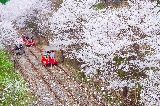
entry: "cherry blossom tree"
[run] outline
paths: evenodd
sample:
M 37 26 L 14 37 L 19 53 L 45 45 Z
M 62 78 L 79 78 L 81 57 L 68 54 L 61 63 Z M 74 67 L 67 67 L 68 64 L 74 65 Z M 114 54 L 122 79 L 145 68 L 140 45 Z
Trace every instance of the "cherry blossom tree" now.
M 61 6 L 58 11 L 54 13 L 50 21 L 51 23 L 51 29 L 56 35 L 50 43 L 60 48 L 66 48 L 69 52 L 68 58 L 75 58 L 84 64 L 81 65 L 83 72 L 92 77 L 97 73 L 97 70 L 100 70 L 102 74 L 100 77 L 111 84 L 106 89 L 120 89 L 126 86 L 132 88 L 134 88 L 138 82 L 144 88 L 141 92 L 141 102 L 146 105 L 160 105 L 157 101 L 158 100 L 159 84 L 156 82 L 159 78 L 155 75 L 159 73 L 160 66 L 159 55 L 160 52 L 159 35 L 157 35 L 160 29 L 159 24 L 160 16 L 156 13 L 160 10 L 156 6 L 156 2 L 149 2 L 137 0 L 133 2 L 129 1 L 128 2 L 129 5 L 125 7 L 117 9 L 110 9 L 112 8 L 97 10 L 92 7 L 99 1 L 84 1 L 66 0 Z M 151 96 L 143 98 L 146 95 L 150 95 L 154 88 L 151 84 L 156 84 L 156 89 L 155 93 Z M 138 77 L 132 79 L 130 76 Z M 147 80 L 150 85 L 145 84 Z M 121 73 L 126 74 L 126 76 L 121 75 Z M 149 86 L 148 91 L 145 87 Z M 134 73 L 134 75 L 128 74 L 130 73 Z M 136 75 L 137 72 L 140 75 Z M 152 74 L 150 75 L 150 71 Z
M 16 28 L 22 28 L 26 27 L 27 23 L 31 22 L 37 25 L 38 30 L 40 30 L 45 34 L 48 30 L 48 25 L 50 25 L 50 29 L 54 35 L 52 39 L 50 39 L 50 44 L 54 45 L 60 48 L 66 49 L 69 53 L 66 58 L 75 58 L 82 63 L 81 67 L 81 71 L 86 73 L 87 76 L 93 77 L 100 71 L 99 79 L 101 79 L 110 84 L 104 88 L 109 89 L 120 90 L 124 87 L 133 88 L 139 86 L 143 87 L 140 91 L 140 97 L 139 101 L 147 106 L 150 105 L 160 105 L 159 101 L 160 84 L 159 86 L 160 58 L 160 37 L 158 34 L 160 30 L 160 17 L 158 13 L 159 9 L 156 6 L 156 2 L 149 2 L 138 0 L 128 0 L 128 6 L 120 8 L 115 9 L 111 8 L 98 9 L 95 5 L 101 1 L 97 0 L 64 0 L 60 7 L 57 11 L 52 11 L 51 2 L 44 0 L 12 0 L 4 5 L 0 4 L 0 41 L 4 40 L 9 42 L 12 38 L 17 37 L 17 32 Z M 49 14 L 53 14 L 51 18 L 49 20 Z M 136 102 L 139 100 L 135 100 Z
M 17 36 L 17 32 L 15 28 L 24 28 L 26 25 L 27 20 L 31 20 L 33 16 L 34 17 L 37 17 L 35 16 L 44 10 L 49 10 L 51 6 L 51 2 L 47 0 L 15 0 L 11 0 L 11 1 L 6 3 L 6 5 L 4 5 L 0 4 L 0 21 L 1 37 L 0 41 L 4 40 L 8 40 L 8 41 L 12 38 L 18 37 Z

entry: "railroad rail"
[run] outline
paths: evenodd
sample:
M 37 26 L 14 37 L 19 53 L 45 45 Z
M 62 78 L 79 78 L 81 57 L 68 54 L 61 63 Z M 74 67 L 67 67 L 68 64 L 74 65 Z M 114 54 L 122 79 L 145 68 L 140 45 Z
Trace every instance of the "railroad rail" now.
M 24 56 L 30 64 L 31 66 L 34 70 L 38 76 L 43 82 L 47 87 L 49 91 L 53 93 L 55 97 L 61 105 L 62 103 L 63 105 L 63 100 L 61 99 L 60 98 L 57 93 L 53 90 L 49 82 L 50 81 L 47 81 L 44 75 L 38 71 L 40 69 L 36 67 L 35 66 L 34 64 L 29 57 L 29 55 L 25 54 L 24 55 Z M 55 81 L 60 85 L 61 85 L 61 88 L 62 86 L 67 93 L 68 91 L 67 95 L 73 99 L 74 103 L 79 104 L 81 106 L 83 105 L 80 102 L 74 95 L 71 91 L 67 90 L 65 85 L 62 83 L 63 81 L 59 79 L 61 78 L 56 77 L 53 72 L 49 69 L 47 67 L 43 66 L 48 74 L 49 75 L 54 78 L 51 79 Z M 71 78 L 73 77 L 72 76 L 60 66 L 58 65 L 56 65 L 58 71 L 59 68 L 59 71 L 62 70 L 69 80 L 73 81 L 78 85 L 78 89 L 82 92 L 84 91 L 85 87 L 80 83 L 76 80 Z M 93 100 L 92 102 L 93 104 L 97 104 L 99 106 L 105 106 L 106 104 L 104 103 L 96 97 L 96 95 L 92 93 L 93 94 L 89 94 L 89 93 L 86 95 L 91 96 L 92 96 Z M 25 72 L 24 72 L 22 67 L 20 65 L 18 66 L 19 68 L 20 73 L 24 76 L 25 80 L 27 80 L 27 76 Z M 33 56 L 37 59 L 35 60 L 39 60 L 39 59 L 36 55 L 38 54 L 34 54 L 34 52 L 28 48 L 28 52 L 32 54 L 32 56 Z M 37 47 L 30 47 L 33 48 L 37 49 L 41 54 L 41 50 Z M 87 91 L 88 93 L 88 89 L 89 89 L 87 86 Z M 16 61 L 18 61 L 17 59 Z M 19 64 L 21 64 L 20 62 Z
M 63 102 L 63 101 L 58 95 L 52 88 L 50 83 L 46 79 L 42 73 L 40 73 L 39 68 L 35 67 L 34 63 L 33 63 L 29 57 L 30 56 L 25 53 L 24 56 L 25 58 L 31 66 L 33 70 L 36 74 L 39 80 L 42 80 L 43 84 L 48 87 L 47 88 L 47 89 L 54 94 L 55 97 L 62 106 Z M 54 76 L 52 80 L 56 81 L 60 86 L 61 84 L 61 88 L 62 86 L 67 93 L 68 91 L 67 95 L 73 99 L 73 101 L 81 106 L 82 106 L 82 105 L 78 99 L 76 98 L 72 92 L 66 89 L 66 87 L 59 78 L 55 76 L 53 72 L 46 67 L 42 66 L 45 68 L 46 72 L 48 72 L 51 77 Z M 26 74 L 25 71 L 22 70 L 24 70 L 21 63 L 17 60 L 19 59 L 15 59 L 15 62 L 18 63 L 18 67 L 20 72 L 26 81 L 28 80 L 26 79 L 30 76 Z M 92 96 L 94 100 L 93 101 L 94 105 L 97 104 L 99 106 L 105 106 L 105 105 L 102 101 L 98 100 L 98 98 L 93 93 L 90 95 L 88 96 Z M 68 72 L 64 70 L 61 66 L 57 65 L 56 67 L 57 67 L 64 72 L 68 79 L 71 79 L 69 80 L 73 81 L 72 77 L 72 76 L 68 74 Z M 78 86 L 78 89 L 83 92 L 83 90 L 86 88 L 83 85 L 76 80 L 74 80 Z M 32 52 L 34 51 L 30 51 L 28 48 L 28 53 L 29 51 L 32 55 L 33 56 L 38 60 L 39 60 L 37 56 Z M 41 52 L 41 50 L 37 47 L 33 47 L 36 49 Z M 88 87 L 87 89 L 89 89 Z
M 50 85 L 40 73 L 38 70 L 40 70 L 36 68 L 27 55 L 25 53 L 25 56 L 28 61 L 31 65 L 34 70 L 37 74 L 40 79 L 42 79 L 42 80 L 47 87 L 52 93 L 53 91 L 53 95 L 54 94 L 56 98 L 59 102 L 60 103 L 62 104 L 62 100 L 61 100 L 59 96 L 58 98 L 58 96 L 55 92 Z
M 59 78 L 55 76 L 50 70 L 45 67 L 44 66 L 42 67 L 46 69 L 45 70 L 48 74 L 49 75 L 53 78 L 51 80 L 55 80 L 53 81 L 58 83 L 56 84 L 60 84 L 60 86 L 64 88 L 64 90 L 68 93 L 65 93 L 69 96 L 67 97 L 71 97 L 73 99 L 74 103 L 78 104 L 79 102 L 80 101 L 76 100 L 72 93 L 68 90 L 66 88 L 62 83 L 62 81 L 58 79 Z M 42 74 L 39 73 L 39 74 L 44 80 L 46 84 L 47 82 L 48 87 L 50 85 L 45 79 L 42 75 Z M 32 55 L 33 56 L 37 59 L 38 59 L 36 55 L 30 50 L 27 52 L 30 52 Z M 29 62 L 33 65 L 31 66 L 35 68 L 35 70 L 38 70 L 38 67 L 37 69 L 31 61 Z M 51 88 L 50 86 L 49 88 Z M 60 99 L 59 97 L 58 99 Z M 53 77 L 53 76 L 54 76 L 55 77 Z M 54 94 L 55 94 L 55 93 L 54 92 Z M 57 97 L 58 97 L 58 96 L 57 95 Z
M 92 93 L 92 96 L 95 101 L 94 100 L 94 104 L 100 105 L 101 106 L 105 106 L 106 104 L 99 100 L 96 96 L 96 95 Z M 67 79 L 68 77 L 71 81 L 72 80 L 72 76 L 67 73 L 68 72 L 64 70 L 61 66 L 57 65 L 54 65 L 64 72 L 67 76 Z M 86 88 L 76 80 L 74 80 L 78 86 L 78 89 L 83 90 Z M 41 51 L 41 49 L 37 47 L 34 48 L 37 49 L 40 53 Z M 38 59 L 38 58 L 32 51 L 32 55 L 36 56 L 34 57 Z M 51 74 L 53 75 L 53 73 L 45 67 L 50 73 Z M 89 89 L 88 87 L 87 89 Z M 72 93 L 72 95 L 73 95 L 73 94 Z

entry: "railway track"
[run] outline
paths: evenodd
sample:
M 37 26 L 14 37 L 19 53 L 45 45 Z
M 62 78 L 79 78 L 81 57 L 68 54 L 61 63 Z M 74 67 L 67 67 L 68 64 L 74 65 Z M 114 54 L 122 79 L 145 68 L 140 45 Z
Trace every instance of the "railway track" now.
M 24 76 L 26 81 L 30 83 L 30 86 L 34 86 L 36 88 L 31 88 L 35 91 L 34 92 L 39 100 L 38 101 L 37 100 L 38 104 L 43 105 L 49 105 L 58 104 L 58 106 L 62 106 L 63 102 L 58 96 L 48 83 L 44 78 L 38 71 L 38 69 L 36 69 L 30 61 L 30 60 L 27 56 L 25 53 L 23 58 L 23 55 L 18 61 L 17 59 L 17 63 L 20 65 L 18 66 L 20 71 L 22 75 L 23 76 Z M 45 100 L 44 99 L 47 98 L 46 94 L 47 96 L 48 94 L 48 98 L 52 98 L 53 99 L 47 102 L 49 103 L 45 102 L 47 103 L 44 102 Z M 25 63 L 22 62 L 24 61 Z M 43 100 L 44 100 L 43 102 L 42 100 Z M 31 68 L 28 68 L 29 67 Z
M 58 101 L 60 102 L 58 103 L 62 103 L 62 99 L 61 101 L 60 97 L 58 97 L 58 96 L 55 92 L 50 85 L 46 80 L 44 77 L 44 75 L 43 77 L 41 73 L 40 73 L 38 68 L 36 68 L 29 58 L 29 56 L 25 55 L 25 57 L 27 57 L 28 62 L 31 63 L 32 68 L 34 69 L 38 76 L 43 82 L 47 87 L 49 90 L 49 91 L 53 92 L 53 93 Z
M 25 54 L 23 54 L 25 55 L 20 57 L 20 60 L 17 60 L 19 65 L 19 70 L 22 75 L 26 81 L 27 81 L 33 84 L 30 86 L 40 86 L 35 82 L 37 82 L 36 79 L 42 82 L 43 84 L 57 101 L 53 103 L 52 103 L 49 105 L 57 104 L 61 106 L 62 105 L 67 105 L 65 104 L 71 105 L 75 104 L 81 106 L 89 105 L 92 106 L 94 105 L 99 106 L 106 106 L 105 102 L 104 104 L 100 99 L 97 98 L 98 95 L 100 98 L 100 95 L 89 92 L 89 91 L 91 88 L 84 86 L 72 77 L 71 74 L 66 71 L 60 66 L 59 65 L 55 66 L 54 67 L 54 72 L 53 69 L 49 69 L 46 67 L 42 66 L 40 61 L 41 55 L 41 51 L 39 48 L 35 47 L 31 47 L 27 49 L 25 50 L 27 50 Z M 22 61 L 26 62 L 29 68 L 30 67 L 32 68 L 29 73 L 29 71 L 25 72 L 27 70 L 23 70 L 27 67 L 25 64 L 25 67 L 22 67 L 24 63 Z M 52 86 L 54 82 L 54 85 L 56 82 L 56 86 L 58 85 L 57 89 L 61 91 L 54 91 Z M 35 93 L 36 91 L 39 88 L 34 88 Z M 33 77 L 29 79 L 28 79 L 32 74 L 33 76 Z M 21 60 L 21 58 L 24 58 L 24 60 Z M 39 51 L 37 52 L 35 54 L 35 51 Z M 32 60 L 36 60 L 37 61 L 32 61 Z M 64 93 L 59 93 L 59 92 L 63 92 Z M 70 100 L 67 99 L 70 98 Z M 54 76 L 57 75 L 59 76 Z M 38 54 L 38 58 L 37 56 Z M 33 83 L 34 81 L 34 85 Z M 31 65 L 28 65 L 29 64 Z M 41 71 L 42 70 L 44 71 Z
M 41 50 L 37 47 L 33 47 L 29 48 L 28 48 L 26 53 L 24 55 L 17 59 L 16 60 L 20 72 L 26 81 L 30 83 L 30 86 L 38 87 L 40 88 L 32 88 L 37 97 L 38 98 L 39 98 L 38 104 L 41 105 L 62 106 L 66 105 L 91 106 L 105 106 L 108 104 L 103 103 L 97 96 L 101 97 L 100 96 L 99 94 L 93 94 L 95 93 L 89 91 L 91 88 L 84 86 L 72 77 L 70 73 L 62 68 L 62 67 L 58 65 L 53 67 L 56 70 L 50 69 L 49 69 L 46 67 L 39 65 L 41 64 L 40 60 L 41 56 Z M 48 95 L 48 98 L 52 98 L 51 100 L 46 102 L 42 101 L 46 96 L 44 95 Z M 36 49 L 34 50 L 29 50 L 32 48 Z M 39 53 L 37 52 L 34 51 L 39 51 Z M 55 83 L 56 87 L 54 85 Z M 38 53 L 38 58 L 37 56 Z
M 75 87 L 76 86 L 72 83 L 74 81 L 69 80 L 71 81 L 68 81 L 66 84 L 66 78 L 65 80 L 66 76 L 64 79 L 59 78 L 63 75 L 58 73 L 60 72 L 57 72 L 57 70 L 54 70 L 54 72 L 49 69 L 46 67 L 42 66 L 43 69 L 41 69 L 47 71 L 45 73 L 49 75 L 52 75 L 50 76 L 54 78 L 50 80 L 54 80 L 55 83 L 61 85 L 59 86 L 65 90 L 67 95 L 73 99 L 75 101 L 71 101 L 75 104 L 77 104 L 81 106 L 85 104 L 81 102 L 79 102 L 79 101 L 72 92 L 72 90 L 68 88 L 71 88 L 69 86 L 71 85 Z M 38 59 L 36 55 L 31 51 L 33 50 L 30 50 L 30 51 L 35 58 L 33 58 L 37 60 Z M 41 64 L 41 62 L 40 62 L 37 64 Z M 72 82 L 69 84 L 68 82 Z
M 27 57 L 29 62 L 31 63 L 33 68 L 35 69 L 33 70 L 39 70 L 37 71 L 38 75 L 42 78 L 40 79 L 43 79 L 43 82 L 46 83 L 46 84 L 50 90 L 51 91 L 55 93 L 53 94 L 57 96 L 56 97 L 59 101 L 61 103 L 64 105 L 66 104 L 71 105 L 75 104 L 79 104 L 79 103 L 74 97 L 72 93 L 66 89 L 66 86 L 62 84 L 62 81 L 58 79 L 59 78 L 52 74 L 52 72 L 50 70 L 43 66 L 39 65 L 40 64 L 39 61 L 34 61 L 38 59 L 36 58 L 35 57 L 35 56 L 31 50 L 27 50 L 29 51 L 27 52 L 31 54 L 27 54 L 32 57 Z M 50 89 L 52 88 L 50 87 L 54 84 L 56 84 L 56 88 L 53 88 L 57 90 Z M 36 63 L 38 64 L 35 64 Z
M 55 76 L 53 78 L 53 75 L 51 71 L 45 67 L 38 67 L 36 67 L 40 65 L 38 64 L 37 65 L 34 63 L 38 63 L 39 61 L 32 61 L 34 57 L 36 57 L 33 53 L 33 52 L 28 49 L 27 49 L 26 53 L 22 55 L 24 56 L 19 55 L 15 56 L 14 60 L 17 65 L 17 67 L 22 75 L 26 81 L 30 83 L 30 86 L 38 87 L 43 88 L 45 86 L 47 90 L 48 94 L 53 94 L 51 97 L 55 96 L 53 97 L 58 101 L 57 103 L 55 102 L 48 104 L 47 102 L 46 104 L 40 103 L 40 101 L 38 101 L 39 103 L 37 104 L 46 105 L 53 105 L 53 104 L 57 106 L 66 105 L 79 105 L 79 103 L 74 97 L 72 93 L 65 88 L 67 87 L 63 85 L 59 79 Z M 55 84 L 53 81 L 57 81 L 56 82 L 56 87 L 58 83 L 60 87 L 54 88 L 58 90 L 57 91 L 53 90 L 52 83 L 53 82 Z M 32 88 L 33 92 L 34 91 L 37 97 L 38 97 L 42 96 L 37 93 L 38 94 L 36 94 L 36 90 L 37 92 L 39 88 Z M 39 85 L 41 82 L 42 86 L 40 87 Z M 39 84 L 36 83 L 39 82 Z M 63 90 L 61 89 L 62 87 L 63 89 Z M 43 99 L 42 97 L 41 100 Z M 35 58 L 34 60 L 36 60 Z M 70 101 L 69 99 L 70 97 Z M 29 54 L 30 53 L 32 54 Z
M 65 77 L 63 78 L 57 78 L 55 79 L 61 79 L 61 81 L 59 80 L 59 83 L 60 81 L 62 85 L 62 81 L 63 79 L 64 81 L 63 83 L 68 82 L 73 82 L 72 84 L 67 83 L 69 84 L 67 86 L 73 85 L 74 82 L 74 86 L 73 89 L 74 89 L 78 90 L 76 91 L 72 90 L 69 91 L 71 91 L 70 94 L 73 98 L 76 98 L 76 100 L 80 100 L 78 101 L 84 103 L 81 105 L 85 105 L 88 104 L 92 105 L 94 104 L 98 106 L 105 106 L 106 104 L 102 102 L 98 97 L 97 99 L 97 95 L 99 98 L 100 96 L 99 94 L 95 94 L 88 91 L 92 88 L 90 88 L 85 86 L 85 87 L 80 83 L 76 80 L 74 80 L 72 76 L 67 72 L 69 71 L 65 71 L 61 66 L 58 65 L 54 67 L 55 70 L 51 72 L 50 70 L 45 67 L 48 72 L 53 76 L 55 75 L 53 74 L 59 73 L 63 73 L 58 75 L 61 76 Z M 35 47 L 35 50 L 32 50 L 32 55 L 36 56 L 35 57 L 35 58 L 40 60 L 40 58 L 37 58 L 42 56 L 41 55 L 41 50 L 39 48 Z M 38 55 L 39 55 L 38 57 L 34 54 L 38 54 L 37 53 L 33 53 L 33 51 L 37 51 L 38 49 L 39 53 Z M 79 93 L 76 97 L 75 95 L 77 91 L 81 91 Z M 85 104 L 84 104 L 85 101 L 87 103 Z M 68 80 L 70 81 L 65 81 L 67 80 Z M 94 91 L 93 89 L 92 91 Z

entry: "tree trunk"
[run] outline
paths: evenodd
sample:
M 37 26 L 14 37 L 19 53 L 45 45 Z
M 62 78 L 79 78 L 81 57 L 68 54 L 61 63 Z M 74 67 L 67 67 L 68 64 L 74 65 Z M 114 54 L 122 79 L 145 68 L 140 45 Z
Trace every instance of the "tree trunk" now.
M 62 59 L 61 61 L 63 64 L 64 60 L 64 51 L 63 50 L 59 50 L 61 51 Z
M 123 86 L 123 96 L 126 97 L 127 97 L 128 91 L 128 89 L 126 85 L 124 88 Z
M 35 35 L 37 38 L 38 39 L 37 44 L 38 44 L 42 43 L 40 41 L 40 36 L 38 34 L 38 30 L 37 32 L 36 30 Z

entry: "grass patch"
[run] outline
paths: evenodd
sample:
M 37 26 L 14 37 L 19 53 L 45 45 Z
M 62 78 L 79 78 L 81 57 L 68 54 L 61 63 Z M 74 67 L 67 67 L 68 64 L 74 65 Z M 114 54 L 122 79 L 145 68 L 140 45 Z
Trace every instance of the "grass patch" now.
M 113 59 L 114 62 L 119 65 L 124 62 L 125 58 L 123 58 L 117 55 L 115 55 Z
M 118 69 L 117 73 L 121 79 L 138 79 L 142 77 L 144 77 L 144 78 L 148 76 L 142 71 L 140 73 L 139 71 L 131 70 L 127 72 L 123 71 L 122 69 Z
M 100 3 L 96 4 L 92 7 L 97 10 L 99 9 L 103 9 L 105 7 L 101 4 L 103 3 Z
M 120 78 L 124 80 L 133 79 L 138 79 L 142 77 L 145 78 L 143 77 L 147 77 L 147 75 L 145 73 L 146 69 L 140 69 L 139 66 L 138 66 L 135 64 L 130 63 L 130 61 L 134 61 L 135 60 L 136 62 L 137 58 L 140 58 L 140 57 L 133 55 L 127 57 L 123 57 L 123 59 L 121 56 L 117 55 L 115 55 L 112 62 L 111 63 L 115 66 L 115 70 Z M 146 52 L 145 54 L 141 52 L 140 53 L 141 58 L 142 58 L 146 56 L 146 55 L 150 55 L 150 52 Z M 128 69 L 127 69 L 128 71 L 125 71 L 125 67 L 126 67 L 125 65 L 129 66 L 128 67 Z M 121 65 L 123 64 L 123 65 L 120 69 L 116 68 L 119 67 Z
M 24 80 L 22 78 L 19 73 L 15 73 L 14 70 L 13 63 L 9 61 L 7 53 L 3 50 L 0 50 L 0 56 L 1 54 L 0 61 L 0 65 L 1 63 L 0 70 L 0 99 L 1 97 L 0 101 L 0 105 L 3 106 L 27 106 L 32 103 L 33 99 L 34 99 L 33 95 L 29 93 L 29 90 L 26 85 Z

